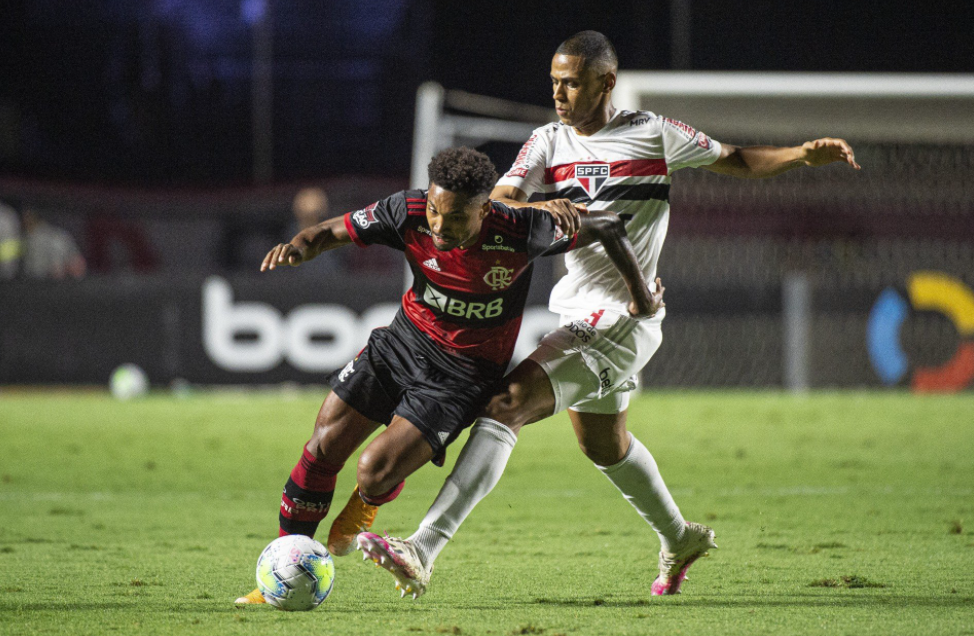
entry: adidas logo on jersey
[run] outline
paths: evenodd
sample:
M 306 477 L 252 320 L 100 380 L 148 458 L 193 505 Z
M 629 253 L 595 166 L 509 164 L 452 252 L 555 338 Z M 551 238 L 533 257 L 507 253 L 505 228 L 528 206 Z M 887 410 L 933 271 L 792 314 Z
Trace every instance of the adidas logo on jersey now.
M 439 272 L 441 269 L 435 257 L 433 257 L 423 262 L 422 265 L 425 267 Z

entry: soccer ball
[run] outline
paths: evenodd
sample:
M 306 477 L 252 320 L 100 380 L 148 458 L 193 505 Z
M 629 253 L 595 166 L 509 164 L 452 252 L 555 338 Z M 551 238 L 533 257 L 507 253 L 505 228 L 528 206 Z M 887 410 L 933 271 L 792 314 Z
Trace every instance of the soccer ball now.
M 127 400 L 143 396 L 148 390 L 149 386 L 148 379 L 144 371 L 137 365 L 128 363 L 117 367 L 112 373 L 110 377 L 109 387 L 112 395 L 119 400 Z
M 256 577 L 258 588 L 268 603 L 284 611 L 305 611 L 313 609 L 323 602 L 333 590 L 335 569 L 332 557 L 322 544 L 304 535 L 286 535 L 271 542 L 262 552 L 257 562 Z

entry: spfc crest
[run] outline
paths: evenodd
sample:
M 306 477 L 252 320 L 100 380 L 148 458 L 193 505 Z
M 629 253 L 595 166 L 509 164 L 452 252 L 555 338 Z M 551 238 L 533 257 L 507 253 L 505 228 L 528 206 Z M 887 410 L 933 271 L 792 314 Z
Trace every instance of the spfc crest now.
M 610 164 L 605 162 L 600 162 L 596 163 L 580 163 L 575 165 L 575 179 L 587 193 L 590 199 L 595 199 L 598 192 L 608 179 L 610 175 Z

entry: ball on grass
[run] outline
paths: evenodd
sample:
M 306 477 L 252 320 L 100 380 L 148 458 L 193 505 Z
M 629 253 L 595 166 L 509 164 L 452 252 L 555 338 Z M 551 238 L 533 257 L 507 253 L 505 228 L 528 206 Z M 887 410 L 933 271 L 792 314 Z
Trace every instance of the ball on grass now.
M 139 397 L 145 394 L 149 387 L 148 379 L 145 373 L 139 366 L 130 363 L 121 365 L 114 370 L 111 375 L 109 384 L 110 392 L 116 399 L 123 400 L 127 400 Z

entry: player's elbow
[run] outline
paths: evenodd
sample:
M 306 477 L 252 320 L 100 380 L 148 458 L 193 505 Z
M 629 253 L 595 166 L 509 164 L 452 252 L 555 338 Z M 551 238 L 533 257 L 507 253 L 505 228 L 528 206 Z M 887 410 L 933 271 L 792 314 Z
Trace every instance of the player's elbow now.
M 712 171 L 737 178 L 748 179 L 756 179 L 763 176 L 752 167 L 744 153 L 742 147 L 730 147 L 728 153 L 709 167 Z
M 616 213 L 604 210 L 602 211 L 591 211 L 583 217 L 583 223 L 587 222 L 593 239 L 604 243 L 608 241 L 618 240 L 626 235 L 625 223 Z

